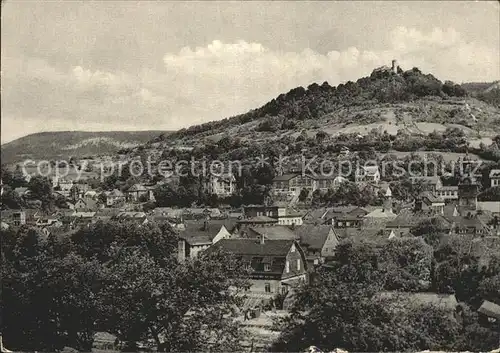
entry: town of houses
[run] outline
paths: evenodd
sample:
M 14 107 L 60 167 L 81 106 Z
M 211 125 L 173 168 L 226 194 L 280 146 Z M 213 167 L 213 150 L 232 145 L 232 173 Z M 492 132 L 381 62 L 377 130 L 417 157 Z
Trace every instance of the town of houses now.
M 458 186 L 445 186 L 439 176 L 419 177 L 411 179 L 423 182 L 426 188 L 412 203 L 402 205 L 402 200 L 394 199 L 389 184 L 382 181 L 378 166 L 368 166 L 356 171 L 354 179 L 356 184 L 382 191 L 384 203 L 380 206 L 355 207 L 351 206 L 313 208 L 305 202 L 298 202 L 299 193 L 304 189 L 308 190 L 310 195 L 316 190 L 324 191 L 341 187 L 348 178 L 333 175 L 327 177 L 296 172 L 280 173 L 273 179 L 271 193 L 275 201 L 271 204 L 247 205 L 232 210 L 229 206 L 219 208 L 199 207 L 176 208 L 158 207 L 145 211 L 140 205 L 155 201 L 154 189 L 159 185 L 134 184 L 123 190 L 116 189 L 104 191 L 92 189 L 88 181 L 51 177 L 53 193 L 65 198 L 67 207 L 50 214 L 35 208 L 28 208 L 17 210 L 2 210 L 2 227 L 28 225 L 40 228 L 46 234 L 65 231 L 88 224 L 106 220 L 131 221 L 141 223 L 166 221 L 179 231 L 179 260 L 195 257 L 199 253 L 217 244 L 244 257 L 262 256 L 272 263 L 272 257 L 265 255 L 268 247 L 277 242 L 295 247 L 300 255 L 294 262 L 284 261 L 280 274 L 290 280 L 286 270 L 293 268 L 298 271 L 297 278 L 328 260 L 339 241 L 347 236 L 372 236 L 390 238 L 408 236 L 411 229 L 424 219 L 434 217 L 441 219 L 450 235 L 467 235 L 481 238 L 499 235 L 500 201 L 478 201 L 479 187 L 475 175 L 463 176 Z M 230 172 L 220 175 L 211 175 L 206 181 L 204 186 L 207 192 L 222 198 L 232 195 L 236 190 L 236 178 Z M 257 287 L 271 293 L 282 290 L 284 283 L 273 281 Z M 491 187 L 500 185 L 500 170 L 492 169 L 488 177 Z M 30 190 L 26 187 L 18 187 L 13 190 L 21 198 L 30 198 Z M 259 241 L 259 246 L 252 247 L 249 254 L 245 253 L 249 239 Z M 287 258 L 285 251 L 282 247 L 280 257 Z
M 219 249 L 232 253 L 250 269 L 251 286 L 244 304 L 248 310 L 260 310 L 278 295 L 284 298 L 279 309 L 287 312 L 293 301 L 293 288 L 300 283 L 306 283 L 320 266 L 326 266 L 334 256 L 336 247 L 343 239 L 365 239 L 385 242 L 412 236 L 411 231 L 423 221 L 432 218 L 439 220 L 441 229 L 451 238 L 473 238 L 479 252 L 495 243 L 491 251 L 499 251 L 498 240 L 500 236 L 500 201 L 478 201 L 479 185 L 475 175 L 462 175 L 458 186 L 446 186 L 438 176 L 412 178 L 413 182 L 421 182 L 426 188 L 412 201 L 396 199 L 388 183 L 382 181 L 380 170 L 376 165 L 357 170 L 353 181 L 360 187 L 378 191 L 382 196 L 382 205 L 361 207 L 350 205 L 334 207 L 313 207 L 310 198 L 299 201 L 300 192 L 305 189 L 311 194 L 317 190 L 324 191 L 341 188 L 348 179 L 341 176 L 321 176 L 297 172 L 279 173 L 271 182 L 271 200 L 261 204 L 249 204 L 234 209 L 229 206 L 211 207 L 192 206 L 183 208 L 165 207 L 142 208 L 145 203 L 154 205 L 156 184 L 135 183 L 124 189 L 101 190 L 92 188 L 89 180 L 75 180 L 53 177 L 51 181 L 52 192 L 65 200 L 66 206 L 50 214 L 37 208 L 5 209 L 1 211 L 1 228 L 26 226 L 37 228 L 46 236 L 53 234 L 64 234 L 100 221 L 134 222 L 139 224 L 167 222 L 178 234 L 177 258 L 180 263 L 196 258 L 201 252 Z M 207 177 L 204 187 L 208 192 L 222 198 L 232 195 L 236 190 L 236 178 L 230 173 Z M 493 169 L 489 175 L 489 186 L 499 186 L 500 170 Z M 31 200 L 28 187 L 18 187 L 13 190 L 20 199 Z M 269 322 L 265 325 L 271 331 Z

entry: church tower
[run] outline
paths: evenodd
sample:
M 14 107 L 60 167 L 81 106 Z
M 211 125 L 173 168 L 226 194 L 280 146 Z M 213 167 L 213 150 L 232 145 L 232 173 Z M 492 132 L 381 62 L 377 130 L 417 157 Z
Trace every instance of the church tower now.
M 474 176 L 469 174 L 463 177 L 458 186 L 458 202 L 459 206 L 469 211 L 477 211 L 477 196 L 479 192 L 479 186 Z
M 383 208 L 384 212 L 391 213 L 392 213 L 392 192 L 389 186 L 387 189 L 384 195 L 383 200 Z

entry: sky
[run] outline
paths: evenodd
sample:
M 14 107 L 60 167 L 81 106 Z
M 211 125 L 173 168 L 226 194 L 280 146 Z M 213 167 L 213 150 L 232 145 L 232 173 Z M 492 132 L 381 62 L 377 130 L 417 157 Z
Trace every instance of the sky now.
M 7 142 L 27 134 L 44 131 L 173 130 L 204 122 L 233 116 L 258 107 L 293 88 L 326 81 L 333 85 L 369 75 L 376 66 L 388 65 L 394 57 L 403 69 L 418 67 L 443 81 L 468 82 L 500 80 L 500 6 L 498 1 L 415 1 L 305 2 L 251 1 L 247 2 L 215 1 L 158 2 L 150 1 L 100 1 L 94 2 L 60 1 L 2 1 L 1 36 L 1 143 Z

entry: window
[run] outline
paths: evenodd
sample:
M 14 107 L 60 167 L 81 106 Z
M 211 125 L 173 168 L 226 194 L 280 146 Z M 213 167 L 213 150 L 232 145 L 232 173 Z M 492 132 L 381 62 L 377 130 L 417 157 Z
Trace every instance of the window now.
M 284 295 L 288 293 L 288 289 L 286 285 L 285 285 L 281 287 L 281 293 Z
M 289 273 L 289 262 L 287 259 L 285 266 L 285 272 L 288 273 Z
M 270 293 L 271 291 L 271 287 L 270 283 L 265 283 L 265 291 L 266 293 Z
M 264 271 L 268 271 L 267 272 L 271 271 L 271 265 L 269 264 L 264 264 Z
M 297 270 L 300 271 L 301 267 L 301 263 L 300 259 L 297 259 Z

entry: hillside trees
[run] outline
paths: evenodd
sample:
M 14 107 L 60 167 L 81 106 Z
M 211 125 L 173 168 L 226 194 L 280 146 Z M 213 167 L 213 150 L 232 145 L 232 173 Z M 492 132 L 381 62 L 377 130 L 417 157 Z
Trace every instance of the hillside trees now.
M 449 96 L 462 97 L 466 96 L 467 94 L 466 90 L 461 86 L 452 82 L 453 81 L 445 81 L 445 82 L 442 87 L 442 91 Z

